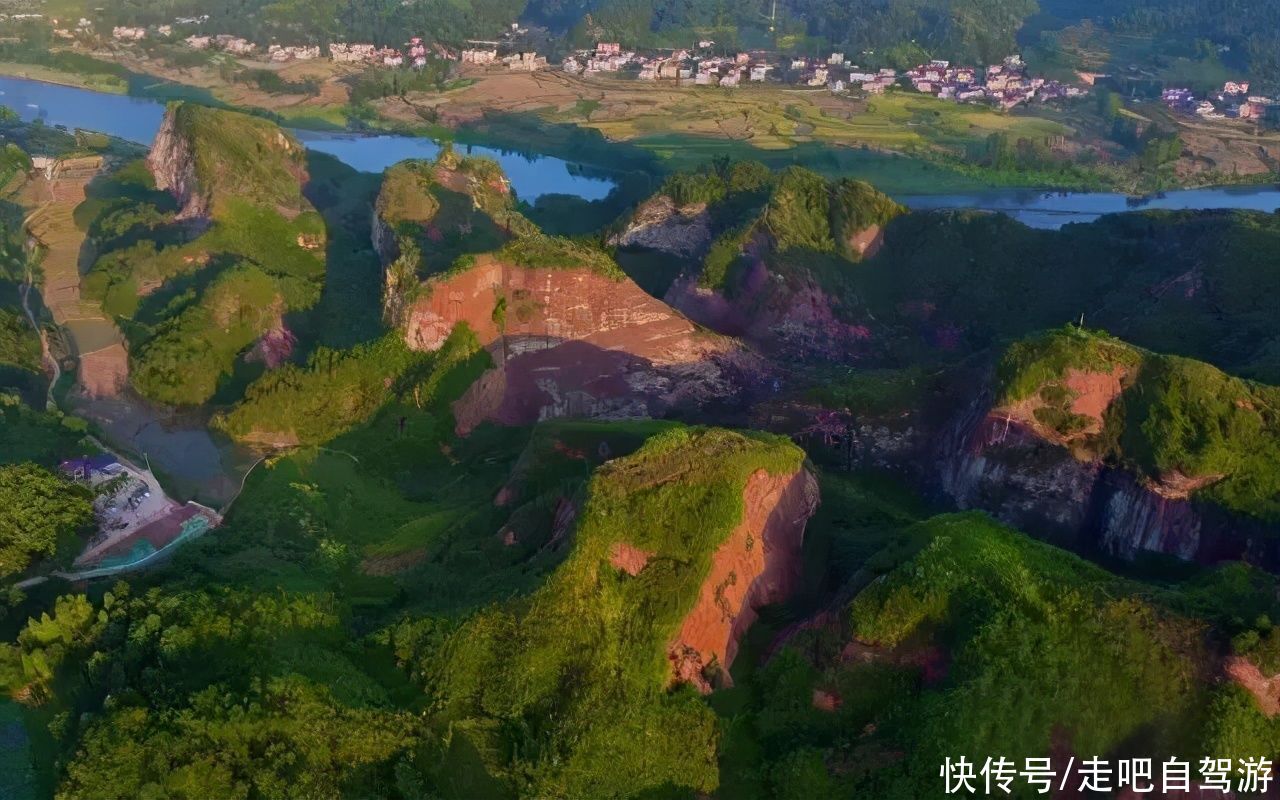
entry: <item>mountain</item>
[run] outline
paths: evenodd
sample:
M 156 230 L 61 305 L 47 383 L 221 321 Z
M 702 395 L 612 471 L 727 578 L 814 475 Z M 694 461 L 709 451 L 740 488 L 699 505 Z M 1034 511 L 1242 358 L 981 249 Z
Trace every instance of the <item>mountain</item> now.
M 84 292 L 117 318 L 129 338 L 131 384 L 145 397 L 171 405 L 198 405 L 208 401 L 237 370 L 240 357 L 264 337 L 287 341 L 285 315 L 309 308 L 319 300 L 325 272 L 325 225 L 302 191 L 308 179 L 302 145 L 273 123 L 248 115 L 180 103 L 170 105 L 144 171 L 126 170 L 114 202 L 93 209 L 102 215 L 89 222 L 99 254 L 84 279 Z
M 808 170 L 793 166 L 775 176 L 759 163 L 741 162 L 671 177 L 658 195 L 645 202 L 612 241 L 617 247 L 655 251 L 674 257 L 686 266 L 664 291 L 667 302 L 701 323 L 726 334 L 741 336 L 770 353 L 834 358 L 858 348 L 867 335 L 864 326 L 846 324 L 847 310 L 823 285 L 823 275 L 874 255 L 878 251 L 884 226 L 905 210 L 866 183 L 849 180 L 830 182 Z

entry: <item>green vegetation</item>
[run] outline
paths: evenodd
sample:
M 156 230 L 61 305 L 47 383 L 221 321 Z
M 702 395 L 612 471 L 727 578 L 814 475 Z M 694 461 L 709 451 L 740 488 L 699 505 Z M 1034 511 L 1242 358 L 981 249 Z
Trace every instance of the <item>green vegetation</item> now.
M 569 557 L 528 601 L 483 612 L 447 638 L 437 656 L 412 667 L 448 719 L 471 719 L 484 726 L 506 727 L 533 714 L 547 723 L 505 769 L 521 795 L 616 797 L 670 785 L 708 791 L 717 786 L 715 717 L 693 692 L 671 691 L 665 648 L 693 603 L 716 546 L 727 537 L 743 514 L 742 490 L 749 475 L 760 468 L 777 475 L 798 470 L 803 454 L 785 441 L 760 434 L 746 435 L 716 430 L 676 429 L 651 438 L 636 454 L 599 469 L 589 485 Z M 646 569 L 633 579 L 608 565 L 610 547 L 619 541 L 653 554 Z M 562 681 L 569 673 L 576 677 L 570 686 Z
M 488 361 L 473 333 L 464 324 L 457 327 L 437 353 L 429 354 L 410 351 L 399 333 L 388 334 L 378 341 L 343 352 L 322 348 L 313 353 L 306 368 L 290 365 L 272 371 L 250 385 L 243 400 L 219 423 L 232 435 L 240 439 L 279 441 L 309 445 L 325 443 L 371 418 L 391 398 L 420 403 L 435 396 L 438 381 L 460 364 L 473 359 Z
M 613 280 L 620 280 L 627 277 L 613 258 L 593 244 L 579 242 L 563 237 L 556 237 L 543 234 L 531 234 L 518 237 L 504 246 L 493 255 L 499 261 L 531 269 L 586 269 Z
M 87 430 L 87 424 L 78 418 L 33 410 L 14 395 L 0 393 L 0 465 L 22 464 L 29 462 L 48 467 L 54 466 L 78 445 Z
M 401 260 L 402 284 L 411 274 L 423 279 L 443 271 L 461 259 L 499 248 L 513 236 L 536 232 L 536 228 L 515 209 L 515 203 L 500 167 L 491 159 L 479 157 L 459 157 L 446 147 L 435 162 L 409 160 L 386 169 L 375 208 L 380 223 L 389 228 Z M 384 247 L 384 260 L 389 254 L 388 248 Z
M 60 552 L 64 553 L 78 545 L 77 537 L 93 519 L 92 508 L 85 490 L 34 464 L 28 464 L 0 467 L 0 580 L 22 572 L 36 559 L 52 557 Z
M 758 233 L 767 233 L 778 252 L 800 251 L 806 254 L 833 254 L 855 262 L 863 257 L 854 239 L 869 230 L 880 228 L 906 210 L 865 182 L 844 178 L 831 182 L 809 169 L 792 166 L 776 174 L 759 162 L 719 159 L 696 171 L 675 173 L 667 178 L 660 191 L 681 206 L 707 204 L 715 237 L 702 262 L 698 285 L 731 293 L 736 289 L 733 279 L 734 268 Z M 803 256 L 794 259 L 798 264 L 805 261 Z
M 314 307 L 320 298 L 325 271 L 326 222 L 301 193 L 307 174 L 302 146 L 269 121 L 184 103 L 169 107 L 172 136 L 165 158 L 190 161 L 196 185 L 186 188 L 209 213 L 208 228 L 195 233 L 175 219 L 175 199 L 155 190 L 150 173 L 137 161 L 91 186 L 89 199 L 76 210 L 76 221 L 95 238 L 99 255 L 84 280 L 83 292 L 117 318 L 130 339 L 134 385 L 149 398 L 174 405 L 200 405 L 214 396 L 236 370 L 238 357 L 265 332 L 281 326 L 285 315 Z
M 884 796 L 919 796 L 937 785 L 937 765 L 945 752 L 963 752 L 971 757 L 991 752 L 1010 753 L 1013 760 L 1048 751 L 1055 727 L 1069 733 L 1073 746 L 1089 752 L 1108 752 L 1140 730 L 1146 730 L 1144 745 L 1152 754 L 1197 752 L 1195 727 L 1208 692 L 1199 669 L 1204 656 L 1201 626 L 1195 621 L 1174 616 L 1095 566 L 994 524 L 978 514 L 931 519 L 920 533 L 931 541 L 918 555 L 859 595 L 848 610 L 852 635 L 874 648 L 897 653 L 932 642 L 946 649 L 937 655 L 947 671 L 944 686 L 927 690 L 887 714 L 879 731 L 885 747 L 911 742 L 910 756 L 871 781 L 891 791 Z
M 1123 391 L 1106 413 L 1103 428 L 1094 438 L 1100 455 L 1131 466 L 1142 475 L 1177 491 L 1193 490 L 1231 510 L 1273 521 L 1280 519 L 1280 470 L 1280 388 L 1241 380 L 1204 363 L 1181 357 L 1156 355 L 1133 347 L 1109 336 L 1067 328 L 1020 342 L 1009 348 L 999 367 L 998 402 L 1017 402 L 1036 394 L 1061 414 L 1075 395 L 1064 383 L 1068 370 L 1123 375 Z M 1070 415 L 1041 419 L 1067 433 L 1060 425 L 1073 423 Z
M 190 103 L 175 103 L 170 105 L 168 112 L 173 134 L 178 141 L 177 149 L 168 154 L 179 158 L 188 153 L 192 161 L 196 185 L 189 190 L 209 201 L 216 216 L 217 204 L 225 198 L 236 198 L 260 206 L 295 212 L 310 208 L 302 196 L 301 187 L 306 175 L 304 149 L 293 137 L 271 122 L 257 117 L 224 111 Z

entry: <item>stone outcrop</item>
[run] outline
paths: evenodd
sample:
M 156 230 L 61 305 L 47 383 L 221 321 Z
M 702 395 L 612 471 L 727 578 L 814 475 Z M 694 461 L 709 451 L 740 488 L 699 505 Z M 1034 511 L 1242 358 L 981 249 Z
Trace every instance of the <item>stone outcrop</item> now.
M 453 407 L 459 432 L 465 433 L 485 419 L 507 424 L 526 424 L 543 419 L 573 416 L 612 419 L 658 416 L 678 407 L 695 407 L 732 398 L 762 367 L 734 341 L 702 330 L 625 278 L 615 278 L 585 269 L 524 268 L 483 256 L 467 271 L 428 280 L 405 316 L 405 337 L 410 347 L 427 352 L 437 350 L 460 321 L 468 324 L 498 365 L 479 379 Z
M 209 214 L 209 198 L 199 190 L 195 162 L 195 155 L 191 140 L 179 131 L 175 109 L 171 107 L 165 114 L 147 159 L 147 163 L 158 189 L 170 192 L 178 201 L 180 208 L 177 218 L 181 220 L 205 219 Z
M 1078 453 L 1006 409 L 993 409 L 990 394 L 980 394 L 937 438 L 935 461 L 939 470 L 937 487 L 944 496 L 962 509 L 983 509 L 1011 526 L 1075 551 L 1132 559 L 1145 552 L 1210 563 L 1240 557 L 1272 570 L 1280 566 L 1274 527 L 1171 488 L 1146 480 L 1127 470 Z
M 625 228 L 608 240 L 611 245 L 648 249 L 682 258 L 699 259 L 705 256 L 713 237 L 710 215 L 704 203 L 680 207 L 668 196 L 659 194 L 641 204 Z
M 819 497 L 818 482 L 806 468 L 789 474 L 772 475 L 761 469 L 751 475 L 743 491 L 743 515 L 738 525 L 713 554 L 711 569 L 701 587 L 697 601 L 667 649 L 674 680 L 692 683 L 704 692 L 710 691 L 712 676 L 724 684 L 730 683 L 729 672 L 743 635 L 757 619 L 757 609 L 784 600 L 792 592 L 801 573 L 801 552 L 806 524 L 817 508 Z

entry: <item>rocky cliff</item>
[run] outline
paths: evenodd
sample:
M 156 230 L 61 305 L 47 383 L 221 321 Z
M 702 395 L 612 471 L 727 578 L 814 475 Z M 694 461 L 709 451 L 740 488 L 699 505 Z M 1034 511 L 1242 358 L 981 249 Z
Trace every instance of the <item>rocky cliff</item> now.
M 680 207 L 668 195 L 658 194 L 640 205 L 622 231 L 609 238 L 611 245 L 647 249 L 681 258 L 700 259 L 705 255 L 713 236 L 711 217 L 705 204 L 696 204 Z
M 406 315 L 405 338 L 411 348 L 426 351 L 438 350 L 458 322 L 467 322 L 498 365 L 475 383 L 454 407 L 460 433 L 487 419 L 517 425 L 557 417 L 633 418 L 663 415 L 673 409 L 729 400 L 745 386 L 760 380 L 761 364 L 732 340 L 703 331 L 624 277 L 605 275 L 587 268 L 529 268 L 488 254 L 464 271 L 427 280 Z
M 1129 560 L 1147 552 L 1206 562 L 1243 557 L 1268 568 L 1280 567 L 1275 540 L 1280 527 L 1274 520 L 1270 487 L 1280 463 L 1274 460 L 1274 434 L 1266 407 L 1274 389 L 1233 379 L 1202 363 L 1154 355 L 1095 334 L 1057 332 L 1013 346 L 1000 367 L 1000 377 L 987 375 L 973 400 L 940 432 L 935 449 L 939 491 L 962 508 L 984 509 L 1010 524 L 1080 552 L 1099 552 Z M 1247 455 L 1222 449 L 1238 447 L 1250 438 Z M 1234 431 L 1234 436 L 1217 444 L 1221 431 Z
M 729 537 L 714 552 L 710 571 L 702 583 L 695 606 L 687 613 L 667 651 L 674 679 L 691 683 L 707 693 L 712 687 L 708 668 L 714 665 L 716 678 L 724 685 L 732 684 L 729 673 L 742 637 L 758 617 L 757 609 L 789 598 L 801 573 L 801 552 L 806 524 L 818 507 L 819 493 L 817 481 L 806 468 L 785 475 L 772 475 L 762 469 L 752 473 L 743 490 L 743 515 Z M 615 553 L 615 566 L 636 575 L 643 566 L 643 555 L 629 550 Z
M 147 158 L 147 163 L 158 189 L 170 192 L 177 200 L 180 207 L 178 218 L 183 220 L 208 218 L 209 212 L 209 198 L 199 190 L 195 165 L 195 156 L 191 139 L 179 131 L 176 108 L 171 106 L 164 116 L 162 122 Z
M 805 272 L 794 272 L 784 275 L 770 270 L 764 257 L 751 254 L 749 263 L 736 278 L 734 289 L 730 292 L 701 285 L 698 276 L 685 276 L 676 280 L 664 298 L 666 302 L 698 323 L 726 335 L 741 337 L 767 352 L 784 357 L 817 357 L 831 359 L 853 359 L 868 351 L 873 337 L 868 325 L 846 320 L 838 300 L 828 293 L 814 276 Z
M 179 219 L 205 219 L 215 214 L 215 206 L 225 200 L 235 198 L 272 210 L 290 219 L 311 208 L 300 188 L 308 180 L 304 148 L 292 136 L 270 121 L 244 114 L 185 103 L 175 103 L 168 106 L 147 160 L 158 189 L 171 192 L 180 204 Z

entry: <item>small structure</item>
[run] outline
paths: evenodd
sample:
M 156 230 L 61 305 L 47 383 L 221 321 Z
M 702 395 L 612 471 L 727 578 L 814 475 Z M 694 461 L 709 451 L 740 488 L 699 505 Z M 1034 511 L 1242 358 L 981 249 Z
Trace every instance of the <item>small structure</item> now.
M 141 27 L 135 27 L 115 26 L 112 31 L 113 38 L 118 41 L 140 41 L 145 39 L 147 35 L 146 29 Z
M 498 59 L 497 50 L 463 49 L 461 53 L 461 62 L 465 64 L 471 64 L 484 66 L 494 64 Z
M 356 44 L 334 43 L 329 46 L 331 60 L 337 63 L 369 63 L 375 60 L 377 49 L 373 44 Z

